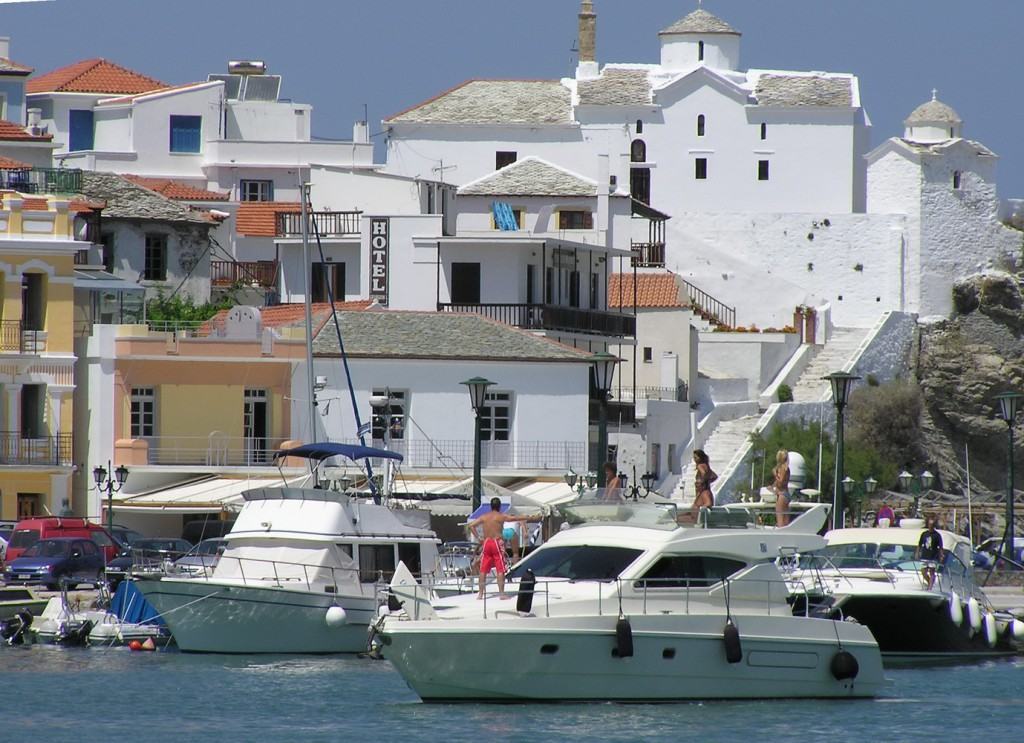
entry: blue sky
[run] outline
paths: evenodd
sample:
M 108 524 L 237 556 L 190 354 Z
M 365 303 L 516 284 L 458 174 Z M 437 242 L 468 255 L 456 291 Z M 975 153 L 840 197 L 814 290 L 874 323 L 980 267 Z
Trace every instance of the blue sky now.
M 349 137 L 352 123 L 368 105 L 371 131 L 378 131 L 380 119 L 471 77 L 554 78 L 570 74 L 574 66 L 570 50 L 576 35 L 577 0 L 516 0 L 502 4 L 488 0 L 288 0 L 203 0 L 55 0 L 51 2 L 0 5 L 0 34 L 12 37 L 12 58 L 43 72 L 84 58 L 102 56 L 173 84 L 206 78 L 207 73 L 224 71 L 228 58 L 264 58 L 273 72 L 284 75 L 282 95 L 314 105 L 314 134 Z M 1000 155 L 999 178 L 1001 197 L 1024 197 L 1024 145 L 1019 71 L 1024 68 L 1020 29 L 1024 27 L 1024 1 L 1015 0 L 706 0 L 705 7 L 744 33 L 741 64 L 745 67 L 852 72 L 860 77 L 862 98 L 874 125 L 874 143 L 902 132 L 902 120 L 937 87 L 941 99 L 954 107 L 965 121 L 965 136 L 983 142 Z M 594 0 L 599 19 L 598 56 L 601 62 L 655 62 L 658 54 L 657 31 L 696 7 L 696 0 Z

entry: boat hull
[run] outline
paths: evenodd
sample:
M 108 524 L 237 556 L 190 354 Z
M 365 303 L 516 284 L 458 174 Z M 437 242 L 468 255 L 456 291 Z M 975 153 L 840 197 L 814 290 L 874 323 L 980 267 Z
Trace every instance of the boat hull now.
M 185 652 L 253 654 L 257 653 L 318 654 L 365 652 L 367 645 L 367 625 L 375 615 L 375 603 L 372 597 L 340 595 L 221 583 L 198 579 L 164 579 L 157 580 L 138 580 L 138 587 L 165 621 L 179 649 Z M 336 605 L 345 609 L 347 621 L 339 626 L 329 626 L 326 621 L 327 609 Z
M 844 616 L 853 618 L 870 629 L 887 662 L 969 659 L 1016 654 L 1016 649 L 1003 632 L 993 648 L 989 645 L 983 630 L 971 634 L 967 617 L 959 627 L 950 617 L 949 598 L 936 594 L 901 595 L 865 594 L 842 597 L 838 603 Z
M 423 701 L 661 701 L 711 699 L 842 698 L 875 696 L 884 683 L 881 660 L 877 646 L 864 626 L 824 620 L 760 616 L 733 617 L 741 637 L 742 657 L 738 663 L 728 663 L 723 639 L 724 619 L 721 615 L 631 616 L 633 657 L 616 657 L 616 617 L 566 617 L 487 620 L 384 621 L 380 631 L 383 652 Z M 842 648 L 854 655 L 860 667 L 856 679 L 841 681 L 833 677 L 829 664 L 838 651 L 837 632 L 842 639 Z

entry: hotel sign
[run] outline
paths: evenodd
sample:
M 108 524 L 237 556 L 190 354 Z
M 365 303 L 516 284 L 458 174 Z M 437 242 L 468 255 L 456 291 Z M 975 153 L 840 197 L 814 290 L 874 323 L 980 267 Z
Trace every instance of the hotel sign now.
M 370 223 L 370 282 L 369 297 L 385 307 L 388 303 L 389 232 L 389 218 L 371 218 Z

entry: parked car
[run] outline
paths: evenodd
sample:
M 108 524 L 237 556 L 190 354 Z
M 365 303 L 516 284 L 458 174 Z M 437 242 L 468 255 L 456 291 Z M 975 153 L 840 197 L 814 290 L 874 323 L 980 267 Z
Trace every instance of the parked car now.
M 162 538 L 142 538 L 134 541 L 129 549 L 107 564 L 106 569 L 106 577 L 112 591 L 116 590 L 118 584 L 129 574 L 160 574 L 166 572 L 175 561 L 189 553 L 193 546 L 184 539 Z
M 2 564 L 6 557 L 7 547 L 13 531 L 13 527 L 8 528 L 6 527 L 0 527 L 0 564 Z
M 52 590 L 58 588 L 61 581 L 65 580 L 70 588 L 81 582 L 97 582 L 104 570 L 104 560 L 100 547 L 89 538 L 75 537 L 39 539 L 6 565 L 4 572 L 5 582 L 9 584 L 22 583 L 40 583 Z
M 117 524 L 107 530 L 117 543 L 122 547 L 122 551 L 132 547 L 137 540 L 146 539 L 142 534 L 130 528 L 118 525 Z
M 211 572 L 216 565 L 227 544 L 226 540 L 221 538 L 204 539 L 184 556 L 174 562 L 174 566 L 176 571 L 194 575 L 205 575 Z
M 19 520 L 15 527 L 7 551 L 7 562 L 19 558 L 25 550 L 41 539 L 72 537 L 92 539 L 101 549 L 107 561 L 114 559 L 121 550 L 103 527 L 82 518 L 62 517 L 39 517 Z

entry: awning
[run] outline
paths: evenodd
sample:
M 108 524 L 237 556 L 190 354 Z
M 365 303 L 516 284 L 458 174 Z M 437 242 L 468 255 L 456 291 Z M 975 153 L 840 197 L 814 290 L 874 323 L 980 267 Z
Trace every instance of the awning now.
M 74 269 L 74 288 L 101 290 L 145 292 L 145 287 L 118 277 L 111 273 L 104 271 Z
M 515 488 L 514 491 L 516 495 L 523 496 L 539 504 L 550 506 L 568 502 L 578 498 L 578 494 L 563 481 L 541 481 L 537 480 Z
M 245 491 L 256 488 L 275 488 L 302 483 L 307 477 L 293 478 L 287 481 L 279 476 L 241 479 L 213 477 L 139 494 L 121 494 L 114 499 L 113 510 L 121 512 L 219 513 L 225 510 L 239 510 L 244 502 L 241 495 Z

